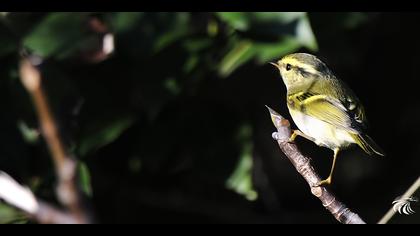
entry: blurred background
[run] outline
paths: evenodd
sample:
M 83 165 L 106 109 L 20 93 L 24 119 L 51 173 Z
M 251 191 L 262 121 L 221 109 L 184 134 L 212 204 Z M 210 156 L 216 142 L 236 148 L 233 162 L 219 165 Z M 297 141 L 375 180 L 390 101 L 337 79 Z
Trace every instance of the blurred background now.
M 58 13 L 13 13 L 1 12 L 0 20 L 0 169 L 30 188 L 42 200 L 58 205 L 55 194 L 56 178 L 46 144 L 40 135 L 38 123 L 30 97 L 21 84 L 18 75 L 19 49 L 21 45 L 45 60 L 41 67 L 45 87 L 62 135 L 71 152 L 79 161 L 78 172 L 81 186 L 99 223 L 337 223 L 311 193 L 306 183 L 284 156 L 270 136 L 274 129 L 264 104 L 268 105 L 290 120 L 285 101 L 286 90 L 277 70 L 268 63 L 292 52 L 308 52 L 316 55 L 326 62 L 339 77 L 350 85 L 365 106 L 370 123 L 369 134 L 388 153 L 385 158 L 367 156 L 357 147 L 340 153 L 332 189 L 339 198 L 369 223 L 376 223 L 390 208 L 394 199 L 404 193 L 420 174 L 420 148 L 418 144 L 420 131 L 420 108 L 418 94 L 420 59 L 419 29 L 420 14 L 374 13 Z M 297 142 L 303 153 L 311 156 L 320 176 L 327 177 L 332 160 L 332 152 L 299 138 Z M 0 223 L 33 223 L 19 211 L 0 201 Z M 420 223 L 420 208 L 418 203 L 412 207 L 419 213 L 408 216 L 397 214 L 390 223 Z

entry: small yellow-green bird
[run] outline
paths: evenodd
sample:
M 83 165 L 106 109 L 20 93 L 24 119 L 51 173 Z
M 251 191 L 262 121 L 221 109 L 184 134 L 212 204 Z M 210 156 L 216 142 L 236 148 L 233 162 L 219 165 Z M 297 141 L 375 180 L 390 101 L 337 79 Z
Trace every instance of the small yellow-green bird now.
M 356 144 L 361 147 L 364 151 L 370 155 L 375 153 L 384 157 L 384 152 L 365 132 L 367 122 L 364 109 L 359 100 L 346 84 L 335 76 L 325 63 L 313 55 L 304 53 L 296 53 L 285 56 L 276 63 L 270 63 L 277 67 L 286 86 L 287 90 L 287 105 L 292 118 L 295 123 L 300 130 L 294 130 L 289 140 L 292 141 L 299 135 L 312 141 L 321 146 L 326 147 L 334 151 L 334 157 L 329 176 L 317 184 L 317 186 L 331 184 L 336 160 L 339 151 L 348 147 L 352 144 Z

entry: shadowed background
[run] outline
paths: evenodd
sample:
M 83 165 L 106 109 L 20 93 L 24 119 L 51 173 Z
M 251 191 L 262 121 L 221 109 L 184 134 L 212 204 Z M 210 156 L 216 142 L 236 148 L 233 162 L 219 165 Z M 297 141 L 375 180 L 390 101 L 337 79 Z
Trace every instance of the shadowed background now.
M 290 120 L 285 101 L 286 91 L 277 69 L 267 63 L 291 52 L 308 52 L 319 56 L 343 80 L 353 89 L 365 106 L 370 124 L 369 134 L 387 153 L 386 157 L 369 157 L 356 147 L 340 153 L 332 189 L 342 201 L 369 223 L 376 223 L 389 209 L 393 200 L 404 193 L 420 174 L 420 149 L 418 142 L 420 111 L 417 87 L 420 47 L 418 43 L 420 14 L 348 13 L 1 13 L 0 22 L 0 168 L 30 188 L 43 200 L 55 202 L 55 176 L 45 143 L 39 133 L 36 117 L 29 97 L 20 83 L 17 70 L 19 45 L 23 45 L 45 60 L 41 67 L 45 87 L 65 141 L 73 154 L 80 160 L 79 172 L 81 185 L 100 223 L 337 223 L 310 192 L 306 184 L 283 155 L 271 137 L 274 128 L 264 105 L 268 105 Z M 333 152 L 299 138 L 297 142 L 302 151 L 311 156 L 321 176 L 327 177 Z M 29 221 L 21 213 L 0 202 L 0 223 L 24 223 Z M 420 213 L 409 216 L 396 215 L 390 223 L 420 223 Z M 420 210 L 418 203 L 413 205 L 414 210 Z

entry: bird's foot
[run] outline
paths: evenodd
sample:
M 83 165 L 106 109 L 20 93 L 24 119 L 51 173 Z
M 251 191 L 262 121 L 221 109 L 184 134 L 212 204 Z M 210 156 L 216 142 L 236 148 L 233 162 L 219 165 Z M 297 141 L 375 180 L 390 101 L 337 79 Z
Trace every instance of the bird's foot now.
M 313 138 L 307 135 L 300 131 L 301 130 L 295 129 L 297 130 L 292 130 L 292 133 L 289 139 L 289 143 L 290 143 L 294 142 L 297 136 L 300 136 L 304 138 L 313 142 L 315 142 L 317 141 Z
M 299 135 L 298 130 L 293 130 L 291 135 L 288 140 L 289 143 L 293 143 L 298 135 Z
M 317 187 L 329 185 L 332 183 L 332 179 L 331 176 L 326 179 L 321 181 L 314 185 L 314 187 Z

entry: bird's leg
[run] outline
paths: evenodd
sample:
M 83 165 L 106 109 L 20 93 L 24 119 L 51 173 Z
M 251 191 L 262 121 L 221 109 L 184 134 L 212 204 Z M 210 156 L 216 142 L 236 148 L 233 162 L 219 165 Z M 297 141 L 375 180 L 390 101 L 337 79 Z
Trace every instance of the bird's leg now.
M 295 129 L 297 130 L 293 130 L 291 135 L 289 139 L 289 142 L 294 142 L 294 141 L 298 135 L 299 136 L 300 136 L 309 140 L 316 143 L 315 141 L 316 140 L 311 137 L 310 137 L 299 130 Z
M 329 176 L 324 180 L 321 181 L 314 186 L 317 186 L 330 185 L 332 182 L 332 178 L 335 166 L 336 160 L 337 157 L 339 152 L 339 148 L 335 148 L 334 151 L 334 156 L 332 165 Z

